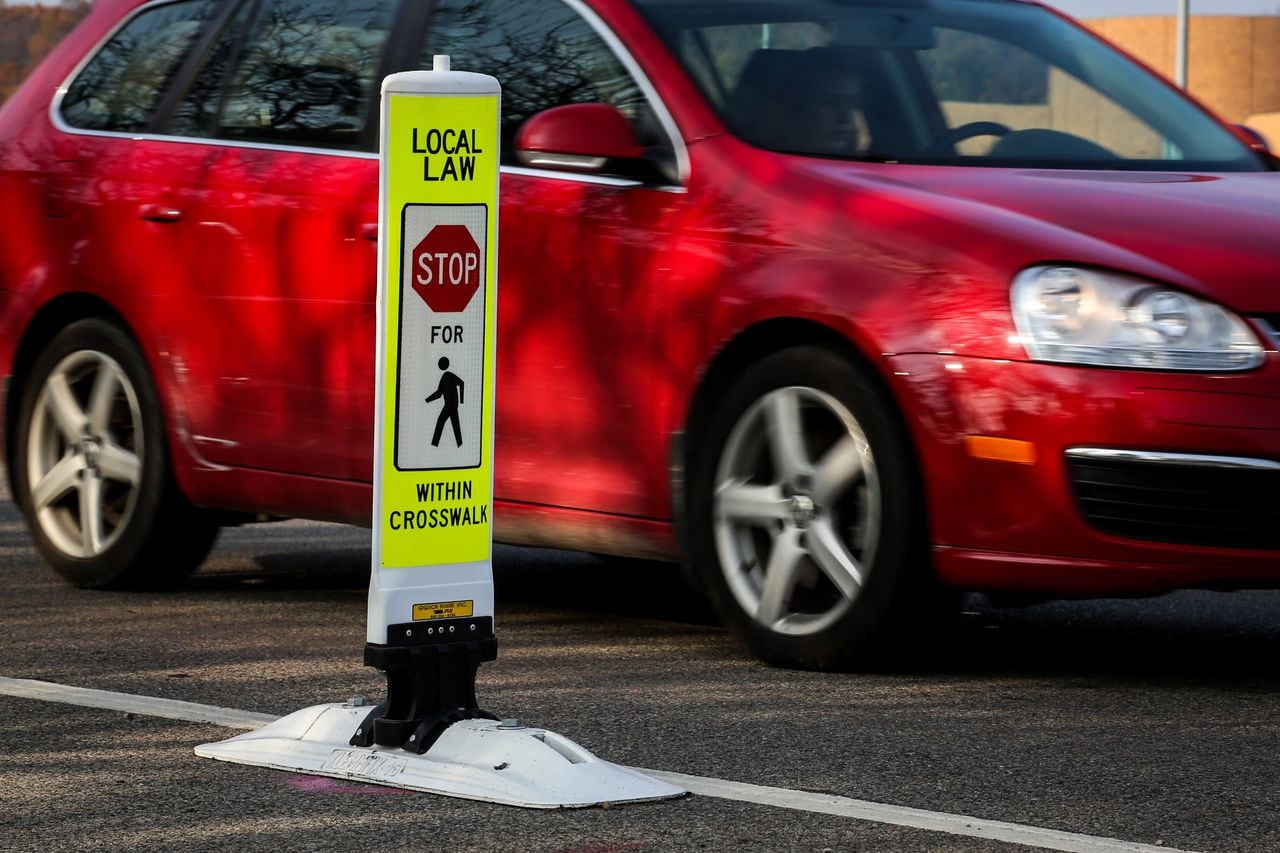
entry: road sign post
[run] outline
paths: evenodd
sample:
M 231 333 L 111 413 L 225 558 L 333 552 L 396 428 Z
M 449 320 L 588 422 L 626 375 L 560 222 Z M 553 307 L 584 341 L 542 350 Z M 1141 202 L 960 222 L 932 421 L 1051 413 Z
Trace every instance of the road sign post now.
M 491 561 L 500 87 L 493 77 L 449 70 L 448 57 L 437 57 L 434 70 L 391 75 L 383 82 L 379 243 L 379 313 L 372 563 L 364 662 L 387 674 L 387 700 L 370 709 L 356 702 L 309 707 L 251 733 L 195 749 L 203 757 L 530 807 L 576 807 L 677 797 L 685 791 L 601 760 L 568 738 L 509 719 L 500 721 L 477 705 L 475 680 L 480 665 L 497 657 Z

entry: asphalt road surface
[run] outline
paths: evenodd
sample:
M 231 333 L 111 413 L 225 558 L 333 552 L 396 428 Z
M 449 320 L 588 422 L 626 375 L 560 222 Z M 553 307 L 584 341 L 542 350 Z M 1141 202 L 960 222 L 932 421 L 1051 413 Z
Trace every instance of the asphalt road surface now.
M 611 762 L 696 776 L 705 792 L 672 802 L 556 812 L 532 811 L 196 759 L 192 747 L 239 733 L 224 727 L 56 702 L 0 696 L 0 850 L 359 850 L 363 849 L 573 851 L 755 850 L 1142 850 L 1143 846 L 1222 851 L 1280 851 L 1280 666 L 1280 592 L 1184 593 L 1146 601 L 1067 602 L 1004 610 L 975 595 L 927 668 L 904 673 L 837 675 L 780 671 L 754 662 L 664 566 L 602 562 L 589 556 L 499 547 L 495 563 L 500 658 L 479 672 L 481 705 L 567 735 Z M 369 555 L 367 530 L 299 521 L 227 531 L 210 561 L 182 590 L 163 594 L 82 592 L 67 587 L 37 561 L 13 504 L 0 495 L 0 679 L 24 679 L 278 715 L 319 703 L 382 695 L 381 679 L 361 665 Z M 872 820 L 841 798 L 922 810 L 904 822 Z M 754 788 L 715 780 L 769 787 L 783 806 L 752 802 Z M 998 842 L 982 836 L 991 821 L 1019 824 Z

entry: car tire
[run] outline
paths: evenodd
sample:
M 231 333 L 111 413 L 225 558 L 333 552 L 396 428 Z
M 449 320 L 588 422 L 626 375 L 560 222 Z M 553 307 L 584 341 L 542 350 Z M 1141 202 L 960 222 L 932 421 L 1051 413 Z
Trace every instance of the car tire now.
M 15 458 L 11 460 L 18 499 L 38 552 L 51 567 L 74 586 L 93 589 L 166 587 L 178 583 L 204 561 L 220 530 L 211 515 L 195 509 L 180 495 L 173 477 L 158 394 L 137 345 L 120 327 L 99 318 L 74 322 L 59 333 L 38 356 L 24 381 L 17 423 Z
M 806 346 L 780 351 L 752 365 L 721 397 L 691 464 L 690 525 L 695 570 L 699 573 L 720 617 L 762 660 L 784 667 L 825 670 L 875 667 L 902 660 L 919 649 L 946 598 L 929 566 L 921 492 L 906 433 L 886 393 L 868 372 L 833 350 Z

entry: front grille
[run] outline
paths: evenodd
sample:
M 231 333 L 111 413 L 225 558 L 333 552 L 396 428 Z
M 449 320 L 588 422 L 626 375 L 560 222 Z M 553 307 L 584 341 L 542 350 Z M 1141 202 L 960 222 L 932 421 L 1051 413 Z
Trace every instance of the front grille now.
M 1176 544 L 1255 549 L 1280 549 L 1280 469 L 1262 470 L 1121 459 L 1074 458 L 1066 459 L 1074 491 L 1085 520 L 1100 531 L 1123 537 Z

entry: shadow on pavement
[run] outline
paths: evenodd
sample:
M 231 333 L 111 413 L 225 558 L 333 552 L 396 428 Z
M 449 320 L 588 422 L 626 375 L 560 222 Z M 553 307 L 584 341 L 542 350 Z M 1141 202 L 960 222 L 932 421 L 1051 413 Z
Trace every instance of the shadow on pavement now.
M 982 594 L 965 596 L 958 620 L 931 640 L 918 665 L 898 671 L 904 675 L 944 679 L 994 675 L 1018 679 L 1076 677 L 1147 685 L 1176 681 L 1271 691 L 1280 689 L 1280 590 L 1230 593 L 1189 591 L 1140 600 L 1053 601 L 1021 608 L 998 607 Z M 334 525 L 288 523 L 230 531 L 209 562 L 178 591 L 161 594 L 93 593 L 58 588 L 47 569 L 38 565 L 21 524 L 13 517 L 0 526 L 0 547 L 14 554 L 5 596 L 20 608 L 23 595 L 54 596 L 69 606 L 86 606 L 97 596 L 133 596 L 141 608 L 157 599 L 197 603 L 204 595 L 269 598 L 275 602 L 317 600 L 363 601 L 369 574 L 368 530 Z M 704 598 L 687 587 L 677 566 L 546 550 L 497 546 L 493 571 L 499 610 L 535 620 L 543 610 L 574 617 L 620 617 L 702 627 L 719 624 Z
M 719 624 L 704 598 L 684 584 L 679 566 L 665 563 L 496 545 L 493 562 L 495 593 L 499 605 L 523 605 L 703 625 Z M 351 535 L 341 534 L 343 541 L 317 551 L 315 540 L 299 544 L 299 550 L 274 551 L 232 561 L 215 555 L 184 587 L 189 592 L 215 591 L 228 592 L 245 589 L 281 591 L 367 590 L 370 568 L 370 548 L 350 543 Z
M 1053 601 L 1025 608 L 998 608 L 981 595 L 967 596 L 963 615 L 930 671 L 938 675 L 1077 676 L 1157 682 L 1192 679 L 1201 683 L 1280 689 L 1280 593 L 1273 591 L 1225 593 L 1201 591 L 1185 591 L 1150 599 L 1120 600 Z

